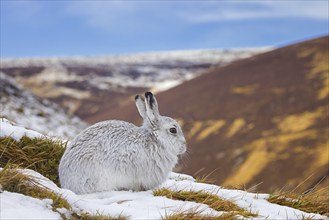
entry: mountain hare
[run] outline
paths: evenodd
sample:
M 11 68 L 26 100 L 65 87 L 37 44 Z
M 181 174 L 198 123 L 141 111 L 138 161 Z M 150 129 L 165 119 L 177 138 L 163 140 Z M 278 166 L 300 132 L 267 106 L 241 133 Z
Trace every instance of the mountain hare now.
M 177 122 L 173 119 L 159 114 L 157 101 L 151 92 L 146 92 L 145 97 L 138 95 L 134 98 L 138 111 L 143 119 L 143 125 L 139 127 L 127 122 L 115 120 L 105 121 L 97 123 L 89 127 L 76 136 L 68 146 L 59 164 L 59 175 L 61 186 L 78 194 L 92 193 L 94 192 L 114 190 L 132 190 L 136 191 L 152 189 L 164 182 L 178 161 L 178 155 L 185 153 L 186 149 L 186 142 L 182 131 Z

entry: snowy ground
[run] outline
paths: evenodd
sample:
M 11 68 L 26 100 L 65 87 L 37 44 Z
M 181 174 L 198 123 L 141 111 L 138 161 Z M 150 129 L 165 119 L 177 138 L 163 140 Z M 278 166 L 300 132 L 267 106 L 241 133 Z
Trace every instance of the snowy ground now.
M 220 215 L 224 212 L 218 212 L 208 207 L 207 205 L 191 202 L 172 200 L 165 197 L 154 196 L 152 191 L 133 192 L 131 191 L 113 191 L 82 195 L 77 195 L 71 191 L 57 187 L 53 182 L 34 171 L 26 169 L 21 171 L 36 177 L 41 185 L 49 189 L 67 199 L 75 212 L 86 212 L 92 214 L 99 214 L 114 216 L 125 216 L 131 219 L 160 219 L 173 213 L 185 211 L 198 210 L 204 214 L 213 215 Z M 307 213 L 291 208 L 270 203 L 266 199 L 270 196 L 267 194 L 256 194 L 238 190 L 228 190 L 215 185 L 195 182 L 191 176 L 175 173 L 171 173 L 167 181 L 160 186 L 174 191 L 185 190 L 190 190 L 197 191 L 201 190 L 215 194 L 221 198 L 231 200 L 239 206 L 259 215 L 256 219 L 328 219 L 327 217 L 316 214 Z M 57 210 L 57 212 L 51 210 L 52 199 L 46 199 L 41 200 L 18 194 L 5 191 L 0 193 L 0 219 L 61 219 L 59 212 L 69 216 L 69 211 L 65 209 Z M 19 127 L 6 120 L 0 120 L 0 137 L 7 136 L 13 136 L 16 140 L 25 135 L 32 138 L 42 135 L 35 132 Z

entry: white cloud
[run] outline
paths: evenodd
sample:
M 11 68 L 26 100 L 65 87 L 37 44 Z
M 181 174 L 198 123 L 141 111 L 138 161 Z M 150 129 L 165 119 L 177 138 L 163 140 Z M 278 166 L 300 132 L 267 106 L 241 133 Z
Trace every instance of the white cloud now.
M 169 1 L 167 2 L 147 1 L 68 1 L 67 14 L 81 17 L 88 25 L 106 30 L 121 29 L 125 29 L 130 28 L 137 31 L 139 27 L 143 27 L 154 28 L 160 25 L 164 21 L 170 21 L 174 25 L 185 22 L 190 23 L 199 23 L 218 22 L 232 20 L 243 20 L 275 18 L 299 18 L 329 20 L 328 11 L 328 1 L 262 1 L 211 1 L 181 2 Z
M 205 7 L 200 10 L 186 11 L 180 13 L 180 17 L 186 21 L 203 23 L 206 22 L 217 22 L 231 20 L 244 20 L 249 19 L 272 18 L 303 18 L 312 19 L 329 20 L 329 14 L 328 9 L 329 5 L 328 1 L 257 1 L 235 2 L 226 2 L 226 4 L 221 4 L 221 2 L 216 2 L 216 4 L 209 4 L 209 7 Z
M 123 17 L 134 11 L 134 7 L 132 5 L 122 4 L 122 2 L 114 1 L 101 2 L 97 1 L 73 1 L 69 3 L 67 12 L 73 15 L 81 16 L 85 18 L 88 24 L 93 26 L 100 27 L 108 27 L 113 25 L 117 21 Z
M 157 12 L 157 8 L 155 4 L 151 2 L 131 1 L 72 1 L 68 3 L 67 12 L 71 15 L 78 16 L 82 17 L 89 26 L 97 27 L 104 30 L 121 29 L 130 29 L 130 31 L 137 30 L 142 26 L 155 26 L 159 25 L 155 23 L 153 18 L 158 16 L 162 14 Z M 159 7 L 158 10 L 162 10 Z
M 329 16 L 329 2 L 327 1 L 322 1 L 311 0 L 307 1 L 282 1 L 274 2 L 276 1 L 268 2 L 264 1 L 262 4 L 269 7 L 272 11 L 273 12 L 273 16 L 280 17 L 278 16 L 287 17 L 295 17 L 308 18 L 315 19 L 328 20 Z

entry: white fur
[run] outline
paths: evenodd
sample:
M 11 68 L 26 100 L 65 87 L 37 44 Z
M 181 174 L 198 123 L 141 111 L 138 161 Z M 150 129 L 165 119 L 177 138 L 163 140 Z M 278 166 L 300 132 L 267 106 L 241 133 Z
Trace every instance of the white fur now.
M 69 189 L 78 194 L 90 193 L 102 191 L 115 190 L 132 190 L 136 191 L 152 189 L 164 182 L 178 161 L 178 155 L 183 154 L 186 150 L 186 142 L 181 129 L 178 124 L 174 119 L 160 115 L 158 109 L 158 105 L 156 100 L 152 93 L 147 92 L 144 97 L 140 96 L 136 96 L 136 105 L 140 114 L 144 120 L 143 125 L 139 127 L 127 122 L 115 120 L 100 122 L 91 126 L 83 131 L 76 137 L 72 141 L 67 148 L 61 160 L 59 167 L 59 175 L 62 188 Z M 177 129 L 177 134 L 173 134 L 168 130 L 174 127 Z

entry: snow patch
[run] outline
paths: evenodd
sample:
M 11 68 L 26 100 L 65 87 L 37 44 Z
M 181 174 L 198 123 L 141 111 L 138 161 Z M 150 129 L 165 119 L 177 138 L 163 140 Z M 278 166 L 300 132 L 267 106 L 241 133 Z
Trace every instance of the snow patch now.
M 17 141 L 18 141 L 24 136 L 26 136 L 32 139 L 35 138 L 40 138 L 45 137 L 45 136 L 35 131 L 27 129 L 23 127 L 15 125 L 14 122 L 12 122 L 4 118 L 0 118 L 0 137 L 11 137 Z
M 0 219 L 29 219 L 33 220 L 40 219 L 44 220 L 45 219 L 62 219 L 59 213 L 54 212 L 51 210 L 51 206 L 52 200 L 47 199 L 41 200 L 26 196 L 21 194 L 4 191 L 4 192 L 0 193 Z

